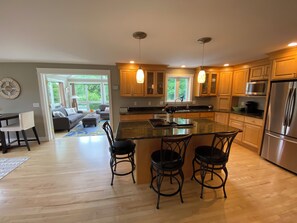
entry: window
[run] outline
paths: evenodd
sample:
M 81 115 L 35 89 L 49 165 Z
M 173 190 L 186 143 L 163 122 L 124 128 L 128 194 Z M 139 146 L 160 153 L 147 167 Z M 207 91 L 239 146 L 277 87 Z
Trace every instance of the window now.
M 49 81 L 48 84 L 48 89 L 49 101 L 52 107 L 53 108 L 59 105 L 61 105 L 61 97 L 59 87 L 59 82 Z
M 109 104 L 109 94 L 108 83 L 102 82 L 101 83 L 91 84 L 81 84 L 75 83 L 74 85 L 76 94 L 78 97 L 77 101 L 78 105 L 78 110 L 86 111 L 98 109 L 100 104 Z
M 166 101 L 169 102 L 173 102 L 179 99 L 183 98 L 183 101 L 191 101 L 192 93 L 192 87 L 193 79 L 193 75 L 168 75 L 167 78 L 167 86 Z

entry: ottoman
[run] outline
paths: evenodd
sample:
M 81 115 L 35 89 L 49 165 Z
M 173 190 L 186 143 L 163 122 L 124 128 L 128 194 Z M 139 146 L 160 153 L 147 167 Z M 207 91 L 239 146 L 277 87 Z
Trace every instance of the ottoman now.
M 85 128 L 87 126 L 93 125 L 97 126 L 97 124 L 100 118 L 100 115 L 96 114 L 87 114 L 82 120 L 83 127 Z

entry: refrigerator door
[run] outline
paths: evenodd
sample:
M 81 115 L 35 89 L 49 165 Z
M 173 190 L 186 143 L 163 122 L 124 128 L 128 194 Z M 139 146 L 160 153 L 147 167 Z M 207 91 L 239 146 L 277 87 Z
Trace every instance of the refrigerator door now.
M 287 114 L 289 99 L 289 95 L 292 90 L 291 91 L 293 83 L 294 82 L 273 82 L 271 86 L 270 100 L 267 113 L 266 125 L 266 129 L 273 132 L 281 134 L 285 134 L 286 132 L 286 122 Z
M 265 131 L 263 146 L 261 154 L 262 157 L 282 167 L 295 173 L 297 173 L 297 164 L 296 160 L 297 154 L 297 139 L 292 138 L 280 135 L 267 131 Z
M 297 138 L 297 82 L 292 82 L 294 83 L 294 87 L 292 92 L 292 96 L 290 100 L 290 104 L 288 108 L 288 125 L 286 131 L 286 135 L 292 137 Z

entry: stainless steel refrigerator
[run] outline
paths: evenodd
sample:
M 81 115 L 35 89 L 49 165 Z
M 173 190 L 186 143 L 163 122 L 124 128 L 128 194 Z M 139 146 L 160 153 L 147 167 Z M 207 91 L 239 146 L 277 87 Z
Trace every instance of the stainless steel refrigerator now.
M 283 81 L 281 82 L 271 82 L 271 88 L 268 109 L 266 119 L 264 138 L 262 146 L 261 155 L 264 158 L 282 167 L 295 173 L 297 173 L 297 110 L 296 95 L 297 81 Z

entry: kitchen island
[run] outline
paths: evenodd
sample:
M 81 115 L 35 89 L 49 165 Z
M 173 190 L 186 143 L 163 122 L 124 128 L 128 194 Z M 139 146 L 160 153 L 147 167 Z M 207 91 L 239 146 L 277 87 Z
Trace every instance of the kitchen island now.
M 188 147 L 183 168 L 185 179 L 189 179 L 192 175 L 192 160 L 194 156 L 194 151 L 197 146 L 206 144 L 210 144 L 214 133 L 237 131 L 238 129 L 206 119 L 186 119 L 176 118 L 170 121 L 174 123 L 191 123 L 192 125 L 176 125 L 161 127 L 163 126 L 154 127 L 149 120 L 139 121 L 123 121 L 119 123 L 115 139 L 118 140 L 125 140 L 129 139 L 134 141 L 136 145 L 135 161 L 136 165 L 136 181 L 138 184 L 149 183 L 151 178 L 150 173 L 150 158 L 153 151 L 160 149 L 161 145 L 161 138 L 168 136 L 180 136 L 189 134 L 193 135 Z

